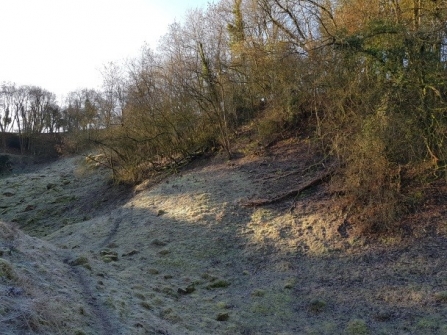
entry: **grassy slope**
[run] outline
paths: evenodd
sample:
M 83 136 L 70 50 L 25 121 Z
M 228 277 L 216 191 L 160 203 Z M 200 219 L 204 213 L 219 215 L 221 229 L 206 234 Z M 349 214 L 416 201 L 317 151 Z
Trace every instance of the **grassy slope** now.
M 318 174 L 315 169 L 305 170 L 313 163 L 305 143 L 280 143 L 264 156 L 248 156 L 229 163 L 218 159 L 200 164 L 151 187 L 139 186 L 131 196 L 123 190 L 115 191 L 107 182 L 104 170 L 92 169 L 80 158 L 71 158 L 0 180 L 2 219 L 41 239 L 29 237 L 8 224 L 1 224 L 2 269 L 11 269 L 13 276 L 0 272 L 1 291 L 7 300 L 0 310 L 0 333 L 18 334 L 26 328 L 29 332 L 95 334 L 367 334 L 447 334 L 447 309 L 446 242 L 442 215 L 438 215 L 437 230 L 420 238 L 387 237 L 373 244 L 340 231 L 345 228 L 343 212 L 328 195 L 325 185 L 321 185 L 293 200 L 259 208 L 248 208 L 240 205 L 248 200 L 272 196 L 291 189 Z

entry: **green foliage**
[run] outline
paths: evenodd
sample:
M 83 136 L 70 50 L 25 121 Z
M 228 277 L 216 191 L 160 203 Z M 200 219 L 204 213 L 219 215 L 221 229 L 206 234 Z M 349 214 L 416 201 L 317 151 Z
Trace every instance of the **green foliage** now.
M 335 34 L 334 53 L 327 54 L 333 61 L 332 69 L 326 68 L 325 76 L 327 91 L 316 99 L 325 99 L 325 108 L 322 112 L 321 133 L 324 144 L 339 162 L 340 169 L 337 178 L 332 179 L 334 189 L 344 195 L 350 215 L 350 221 L 362 232 L 383 232 L 392 229 L 394 224 L 406 210 L 404 198 L 412 198 L 410 189 L 402 186 L 410 184 L 404 171 L 431 163 L 433 169 L 417 169 L 422 174 L 439 169 L 445 169 L 444 163 L 446 155 L 445 145 L 447 125 L 444 113 L 446 109 L 443 85 L 440 74 L 446 72 L 440 52 L 441 38 L 434 27 L 440 23 L 428 5 L 420 18 L 390 15 L 385 11 L 369 12 L 362 22 L 353 23 L 340 21 Z M 349 7 L 340 4 L 340 17 L 351 15 Z M 365 6 L 369 4 L 361 0 L 351 2 Z M 431 20 L 430 27 L 426 26 L 424 20 Z

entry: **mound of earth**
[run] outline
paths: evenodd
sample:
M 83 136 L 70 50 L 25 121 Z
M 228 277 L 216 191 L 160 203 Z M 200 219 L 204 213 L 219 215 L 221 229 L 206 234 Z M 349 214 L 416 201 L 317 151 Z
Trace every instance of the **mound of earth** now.
M 2 222 L 0 226 L 0 291 L 2 304 L 0 308 L 0 333 L 5 334 L 295 334 L 447 334 L 447 267 L 445 230 L 439 229 L 419 238 L 388 237 L 374 243 L 353 235 L 342 210 L 331 197 L 326 183 L 315 183 L 302 192 L 292 193 L 324 173 L 324 169 L 309 152 L 308 145 L 300 141 L 279 142 L 261 156 L 246 156 L 228 162 L 218 157 L 201 161 L 157 183 L 144 183 L 131 190 L 112 186 L 107 171 L 79 157 L 66 158 L 0 179 Z M 284 194 L 294 194 L 280 201 L 260 206 L 246 206 Z

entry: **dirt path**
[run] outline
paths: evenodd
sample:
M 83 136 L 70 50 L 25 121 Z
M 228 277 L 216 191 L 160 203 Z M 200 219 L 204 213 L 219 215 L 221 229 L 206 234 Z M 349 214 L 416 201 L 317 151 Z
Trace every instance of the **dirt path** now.
M 352 236 L 341 211 L 329 197 L 324 184 L 315 186 L 297 197 L 272 205 L 254 208 L 241 206 L 249 200 L 273 197 L 298 187 L 322 172 L 309 155 L 307 145 L 281 142 L 263 157 L 245 157 L 229 162 L 217 159 L 200 163 L 151 187 L 139 186 L 132 195 L 111 189 L 101 171 L 87 169 L 78 158 L 59 162 L 29 174 L 21 174 L 0 180 L 1 192 L 8 192 L 7 201 L 0 203 L 7 221 L 14 221 L 28 232 L 45 239 L 30 238 L 20 232 L 19 240 L 17 257 L 3 256 L 20 276 L 28 275 L 27 286 L 16 280 L 8 284 L 29 291 L 38 279 L 61 288 L 52 291 L 56 300 L 72 299 L 73 304 L 58 306 L 64 316 L 46 326 L 56 334 L 68 329 L 77 329 L 84 334 L 422 334 L 447 334 L 447 311 L 446 240 L 440 232 L 417 240 L 390 238 L 374 244 Z M 45 257 L 36 246 L 40 244 L 51 250 Z M 25 255 L 39 265 L 41 272 L 32 268 Z M 74 197 L 61 208 L 59 198 Z M 25 300 L 20 307 L 32 314 L 33 307 L 26 307 Z M 37 217 L 38 209 L 45 210 L 46 216 Z M 0 317 L 8 318 L 8 312 L 0 310 Z M 24 211 L 32 203 L 36 208 Z M 19 328 L 20 320 L 16 318 L 15 327 Z M 15 298 L 9 297 L 11 307 Z

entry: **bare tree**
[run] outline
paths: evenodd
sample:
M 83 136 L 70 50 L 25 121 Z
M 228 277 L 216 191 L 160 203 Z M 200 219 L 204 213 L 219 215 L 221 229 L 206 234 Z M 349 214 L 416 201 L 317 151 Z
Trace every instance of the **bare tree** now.
M 101 127 L 105 127 L 105 128 L 122 123 L 123 110 L 125 109 L 127 96 L 127 85 L 123 66 L 120 66 L 112 62 L 106 65 L 105 65 L 102 72 L 103 80 L 102 94 L 100 96 L 100 119 Z
M 55 95 L 48 91 L 39 87 L 28 87 L 29 103 L 29 108 L 26 112 L 27 116 L 25 117 L 26 121 L 25 130 L 31 134 L 39 134 L 43 132 L 46 126 L 47 114 L 51 113 L 55 104 Z
M 4 151 L 6 151 L 6 134 L 12 130 L 14 125 L 13 109 L 14 101 L 14 93 L 16 89 L 15 84 L 7 83 L 3 83 L 1 87 L 0 96 L 0 131 L 2 134 L 2 146 Z
M 85 130 L 98 128 L 100 124 L 100 118 L 99 113 L 101 105 L 101 93 L 91 89 L 83 89 L 75 91 L 69 93 L 65 103 L 66 107 L 62 111 L 62 120 L 64 130 L 68 132 L 87 131 Z

